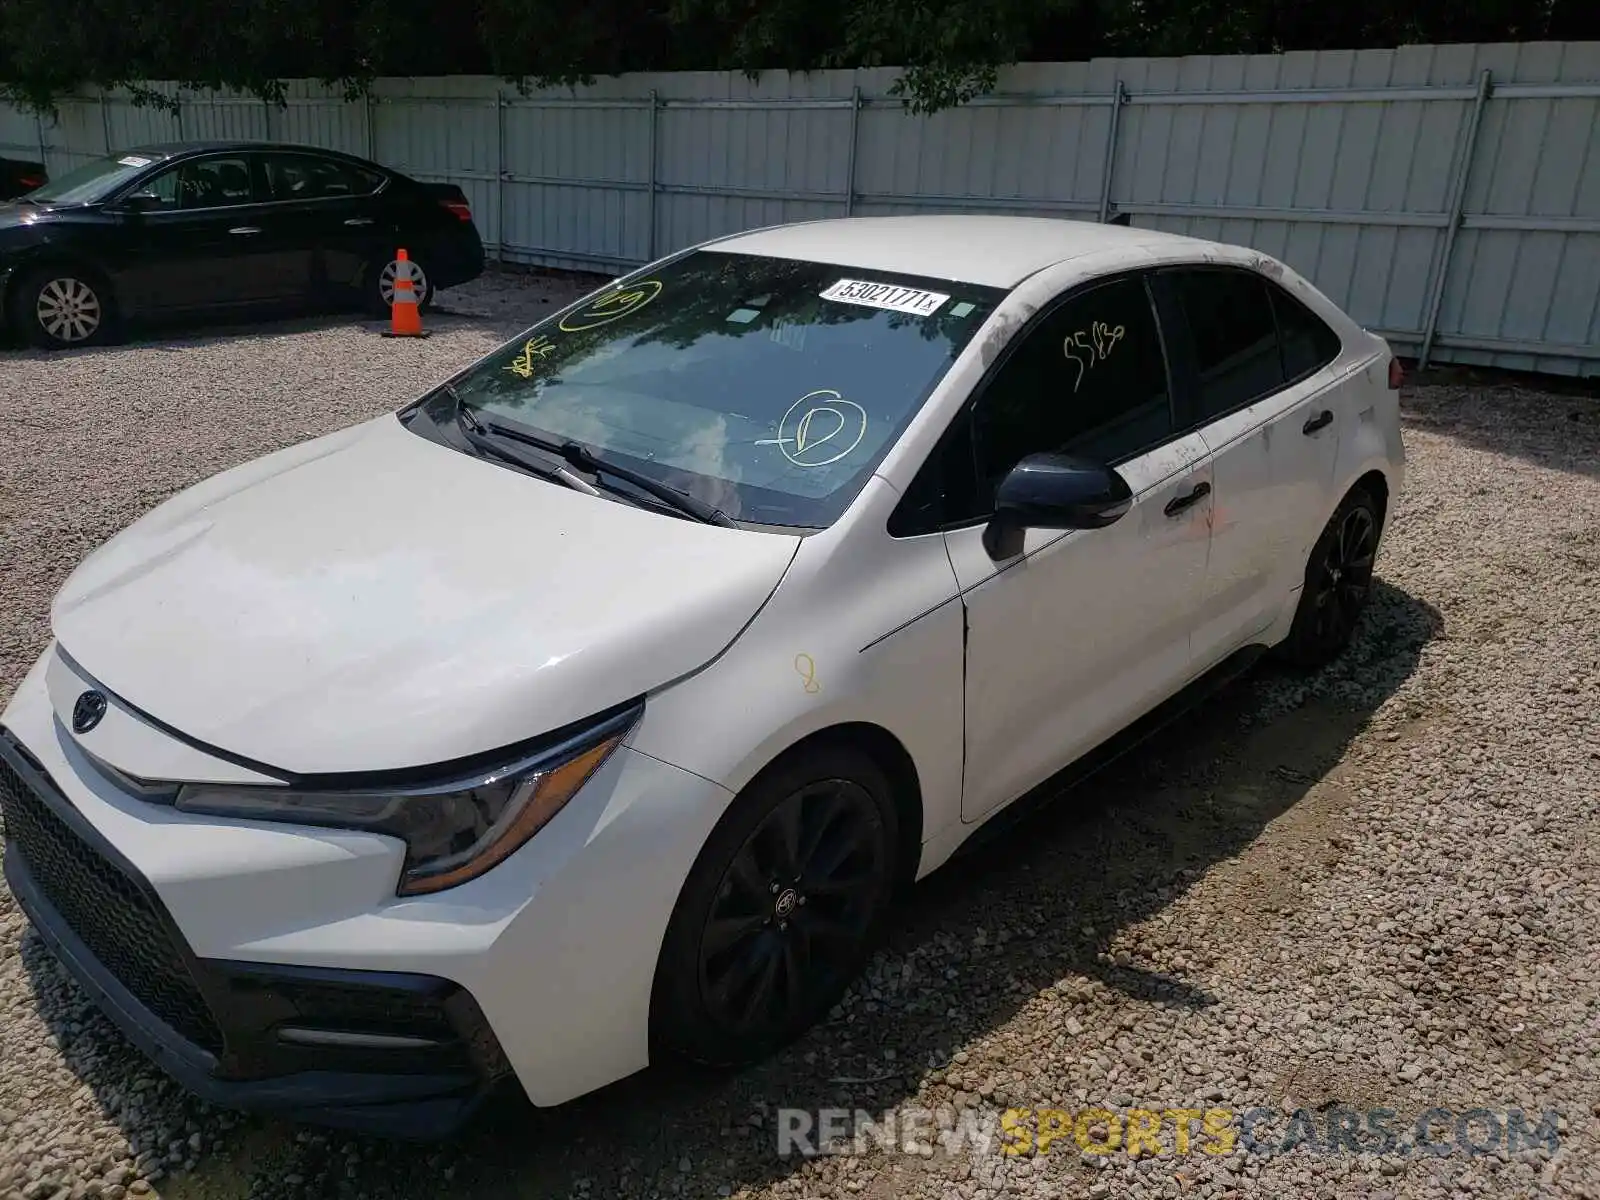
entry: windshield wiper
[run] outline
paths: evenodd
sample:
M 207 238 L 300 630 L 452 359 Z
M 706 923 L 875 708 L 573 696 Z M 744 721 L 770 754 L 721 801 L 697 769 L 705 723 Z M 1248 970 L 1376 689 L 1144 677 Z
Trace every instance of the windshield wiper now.
M 454 400 L 456 421 L 462 435 L 473 446 L 484 453 L 521 468 L 542 478 L 559 483 L 589 495 L 600 496 L 598 489 L 564 466 L 552 464 L 522 453 L 495 440 L 489 433 L 498 431 L 483 425 L 460 399 L 451 385 L 445 384 L 442 389 Z
M 720 509 L 640 472 L 601 460 L 587 446 L 572 440 L 558 442 L 480 418 L 445 384 L 456 405 L 458 422 L 466 429 L 474 426 L 480 431 L 477 436 L 493 435 L 525 444 L 562 459 L 572 467 L 599 477 L 609 475 L 630 484 L 678 512 L 703 523 L 736 528 L 736 523 Z M 573 475 L 574 480 L 593 492 L 591 485 Z

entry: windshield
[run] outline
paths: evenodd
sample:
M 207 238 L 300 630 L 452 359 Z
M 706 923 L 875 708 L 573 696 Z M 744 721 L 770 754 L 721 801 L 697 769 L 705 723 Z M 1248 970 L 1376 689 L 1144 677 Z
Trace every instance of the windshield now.
M 68 172 L 25 196 L 28 201 L 43 204 L 70 205 L 99 202 L 157 161 L 155 157 L 138 154 L 125 154 L 95 159 Z
M 454 384 L 460 398 L 490 420 L 556 441 L 580 441 L 601 458 L 640 470 L 745 522 L 822 528 L 837 518 L 1000 298 L 1001 289 L 777 258 L 699 251 L 627 278 L 527 331 Z

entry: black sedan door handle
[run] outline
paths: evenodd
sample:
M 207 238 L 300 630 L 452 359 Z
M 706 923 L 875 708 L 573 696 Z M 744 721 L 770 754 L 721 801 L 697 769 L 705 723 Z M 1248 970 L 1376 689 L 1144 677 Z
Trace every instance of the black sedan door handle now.
M 1309 418 L 1303 426 L 1303 434 L 1310 435 L 1331 424 L 1334 418 L 1332 411 L 1325 409 Z
M 1203 481 L 1196 484 L 1189 494 L 1175 497 L 1168 502 L 1164 508 L 1165 515 L 1171 517 L 1179 514 L 1197 503 L 1212 492 L 1210 482 Z

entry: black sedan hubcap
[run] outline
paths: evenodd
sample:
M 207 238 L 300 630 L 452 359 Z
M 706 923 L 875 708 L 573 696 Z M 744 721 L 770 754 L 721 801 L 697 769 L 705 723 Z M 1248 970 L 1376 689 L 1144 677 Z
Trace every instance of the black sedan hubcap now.
M 1316 622 L 1315 631 L 1318 641 L 1325 645 L 1336 645 L 1349 636 L 1366 601 L 1371 585 L 1377 541 L 1376 523 L 1371 512 L 1365 507 L 1355 507 L 1348 512 L 1339 525 L 1320 572 L 1315 595 Z
M 805 786 L 774 807 L 740 849 L 725 874 L 701 934 L 700 955 L 700 994 L 710 1014 L 730 1032 L 745 1036 L 779 1036 L 812 1018 L 815 1008 L 853 973 L 857 956 L 885 894 L 885 830 L 874 801 L 864 789 L 848 780 L 825 780 Z

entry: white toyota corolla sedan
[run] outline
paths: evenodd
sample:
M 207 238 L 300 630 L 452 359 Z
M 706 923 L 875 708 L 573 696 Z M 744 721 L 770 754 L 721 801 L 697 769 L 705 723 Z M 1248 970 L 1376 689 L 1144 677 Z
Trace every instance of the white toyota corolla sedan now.
M 885 926 L 897 888 L 932 871 L 1005 806 L 1101 761 L 1271 648 L 1308 667 L 1340 652 L 1361 612 L 1404 469 L 1391 350 L 1283 264 L 1250 250 L 1140 230 L 1035 218 L 947 216 L 816 221 L 731 236 L 660 260 L 553 315 L 400 411 L 226 471 L 161 505 L 87 558 L 55 599 L 52 642 L 5 709 L 0 747 L 7 880 L 41 937 L 129 1038 L 190 1088 L 219 1103 L 392 1133 L 444 1133 L 497 1081 L 514 1079 L 537 1105 L 559 1104 L 671 1054 L 714 1065 L 747 1062 L 798 1035 L 837 1002 Z

